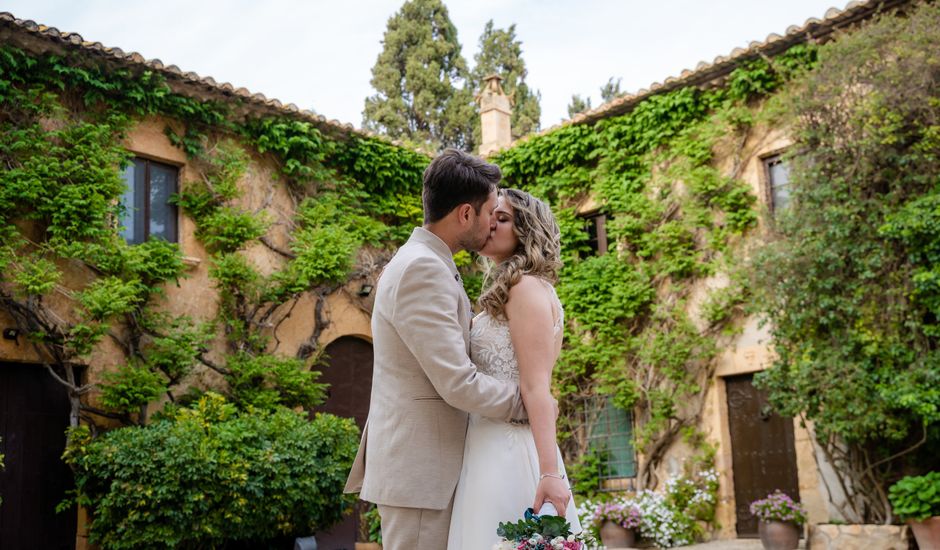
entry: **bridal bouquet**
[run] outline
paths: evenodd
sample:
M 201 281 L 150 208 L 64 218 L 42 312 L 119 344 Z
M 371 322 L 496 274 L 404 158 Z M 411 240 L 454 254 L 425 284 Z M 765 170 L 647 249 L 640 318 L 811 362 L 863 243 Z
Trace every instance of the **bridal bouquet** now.
M 569 524 L 564 517 L 551 515 L 536 515 L 531 507 L 524 513 L 524 518 L 515 523 L 509 522 L 500 523 L 496 534 L 502 538 L 493 548 L 493 550 L 581 550 L 585 548 L 585 540 L 583 536 L 573 534 Z

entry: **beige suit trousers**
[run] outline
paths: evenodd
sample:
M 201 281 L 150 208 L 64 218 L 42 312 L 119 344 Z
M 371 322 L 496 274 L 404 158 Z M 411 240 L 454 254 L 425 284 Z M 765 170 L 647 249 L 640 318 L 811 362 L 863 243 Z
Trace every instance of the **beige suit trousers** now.
M 442 510 L 436 510 L 379 505 L 378 510 L 381 520 L 383 550 L 445 550 L 447 546 L 449 529 L 453 506 L 453 495 L 448 506 Z

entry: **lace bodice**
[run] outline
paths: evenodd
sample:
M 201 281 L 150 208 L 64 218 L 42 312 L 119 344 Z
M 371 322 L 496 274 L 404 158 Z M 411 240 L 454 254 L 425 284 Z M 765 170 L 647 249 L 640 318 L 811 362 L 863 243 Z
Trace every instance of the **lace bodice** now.
M 470 334 L 471 340 L 471 358 L 481 372 L 502 380 L 519 381 L 518 363 L 510 335 L 509 326 L 507 321 L 494 318 L 485 311 L 476 316 L 473 320 Z M 563 325 L 563 310 L 560 302 L 552 287 L 552 295 L 557 307 L 558 317 L 554 324 L 554 333 L 556 345 L 556 350 L 560 347 Z

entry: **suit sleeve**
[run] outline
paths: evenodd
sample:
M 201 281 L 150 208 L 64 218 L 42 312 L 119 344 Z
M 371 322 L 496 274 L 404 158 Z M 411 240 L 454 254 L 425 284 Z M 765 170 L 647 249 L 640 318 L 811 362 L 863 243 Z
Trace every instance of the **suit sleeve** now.
M 415 357 L 434 388 L 448 404 L 458 409 L 488 417 L 508 420 L 526 418 L 520 392 L 517 384 L 501 381 L 479 372 L 466 353 L 463 331 L 458 318 L 458 302 L 461 296 L 449 271 L 435 258 L 419 257 L 404 269 L 397 291 L 392 318 L 401 339 Z

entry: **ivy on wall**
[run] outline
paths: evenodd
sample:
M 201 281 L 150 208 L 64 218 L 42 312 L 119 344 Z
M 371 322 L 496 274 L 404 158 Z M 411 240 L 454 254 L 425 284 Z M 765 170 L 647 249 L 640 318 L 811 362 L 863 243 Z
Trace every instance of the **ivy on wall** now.
M 616 406 L 639 413 L 635 444 L 642 455 L 637 476 L 641 488 L 657 486 L 655 469 L 673 443 L 683 436 L 690 438 L 703 408 L 705 392 L 714 368 L 714 355 L 737 310 L 748 296 L 741 277 L 740 244 L 759 219 L 756 201 L 748 186 L 738 179 L 743 143 L 764 112 L 763 99 L 815 64 L 816 49 L 800 44 L 771 60 L 759 59 L 745 63 L 730 74 L 722 86 L 709 89 L 689 87 L 649 97 L 624 115 L 605 119 L 593 125 L 569 125 L 520 143 L 496 156 L 509 185 L 521 187 L 550 202 L 562 227 L 564 265 L 558 291 L 566 309 L 566 341 L 555 374 L 567 430 L 566 450 L 577 456 L 586 454 L 586 428 L 578 423 L 587 402 L 595 394 L 609 395 Z M 611 253 L 600 257 L 591 255 L 583 220 L 576 212 L 590 198 L 606 216 Z M 690 293 L 696 285 L 717 274 L 729 275 L 732 285 L 710 294 L 696 315 L 690 315 Z M 735 173 L 723 174 L 714 166 L 716 144 L 730 137 L 739 146 L 732 152 Z
M 843 498 L 833 503 L 848 522 L 887 523 L 895 521 L 887 489 L 901 477 L 936 470 L 940 447 L 940 268 L 940 70 L 940 7 L 934 3 L 916 3 L 905 16 L 887 15 L 821 50 L 819 67 L 782 98 L 781 105 L 792 121 L 799 152 L 791 157 L 791 206 L 776 219 L 779 238 L 757 251 L 752 272 L 760 310 L 770 322 L 776 359 L 772 367 L 755 377 L 783 413 L 810 420 L 820 451 L 826 455 Z
M 107 508 L 120 494 L 99 490 L 121 479 L 148 480 L 132 459 L 109 469 L 94 466 L 138 439 L 159 447 L 163 434 L 177 430 L 189 439 L 203 429 L 227 434 L 228 439 L 203 450 L 182 446 L 174 459 L 199 462 L 254 430 L 284 445 L 283 454 L 302 454 L 303 427 L 290 419 L 294 407 L 309 408 L 323 401 L 325 386 L 317 381 L 318 337 L 328 320 L 322 299 L 358 273 L 360 259 L 384 254 L 401 242 L 420 219 L 420 181 L 428 157 L 369 137 L 325 133 L 309 122 L 278 115 L 243 118 L 235 115 L 241 104 L 198 100 L 175 93 L 160 75 L 147 70 L 107 67 L 81 55 L 34 55 L 7 45 L 0 48 L 0 188 L 0 304 L 11 315 L 47 368 L 70 396 L 72 426 L 88 425 L 71 431 L 69 453 L 85 505 L 108 511 L 92 521 L 92 538 L 111 548 L 172 545 L 168 534 L 145 523 L 115 532 L 115 526 L 163 513 L 152 506 L 126 517 L 127 507 Z M 153 115 L 166 118 L 168 139 L 187 153 L 196 178 L 183 182 L 176 203 L 196 222 L 196 234 L 210 254 L 210 275 L 220 295 L 219 313 L 215 319 L 192 319 L 167 313 L 164 286 L 186 276 L 180 246 L 155 239 L 129 247 L 118 233 L 124 183 L 120 175 L 130 156 L 120 145 L 137 119 Z M 267 517 L 229 537 L 244 540 L 321 530 L 337 519 L 349 499 L 342 496 L 342 476 L 320 474 L 317 493 L 292 492 L 297 514 Z M 291 220 L 272 220 L 266 213 L 271 195 L 260 205 L 246 205 L 242 185 L 250 156 L 264 155 L 277 165 L 296 207 Z M 277 327 L 306 292 L 319 298 L 312 332 L 294 356 L 278 353 Z M 320 459 L 337 472 L 349 467 L 357 435 L 351 420 L 333 419 L 336 442 Z M 80 368 L 108 338 L 123 352 L 121 364 L 90 383 L 81 379 Z M 191 504 L 177 503 L 173 522 L 189 542 L 226 539 L 203 523 Z M 190 408 L 221 401 L 237 409 L 245 421 L 216 426 L 191 422 Z M 282 259 L 272 273 L 263 274 L 243 252 L 252 246 L 265 246 Z M 215 370 L 219 396 L 207 397 L 186 382 L 197 369 Z M 102 417 L 141 433 L 110 436 L 106 445 L 87 442 L 102 429 Z M 171 495 L 189 495 L 185 476 L 152 483 L 145 489 Z M 207 503 L 233 489 L 240 499 L 257 497 L 257 486 L 203 488 Z M 268 451 L 248 454 L 233 469 L 263 470 L 272 457 Z M 163 397 L 172 403 L 156 423 L 150 422 L 149 406 Z M 277 223 L 287 223 L 281 246 L 271 238 Z M 264 490 L 277 499 L 278 482 L 261 480 Z M 212 352 L 220 335 L 225 337 L 224 353 Z

